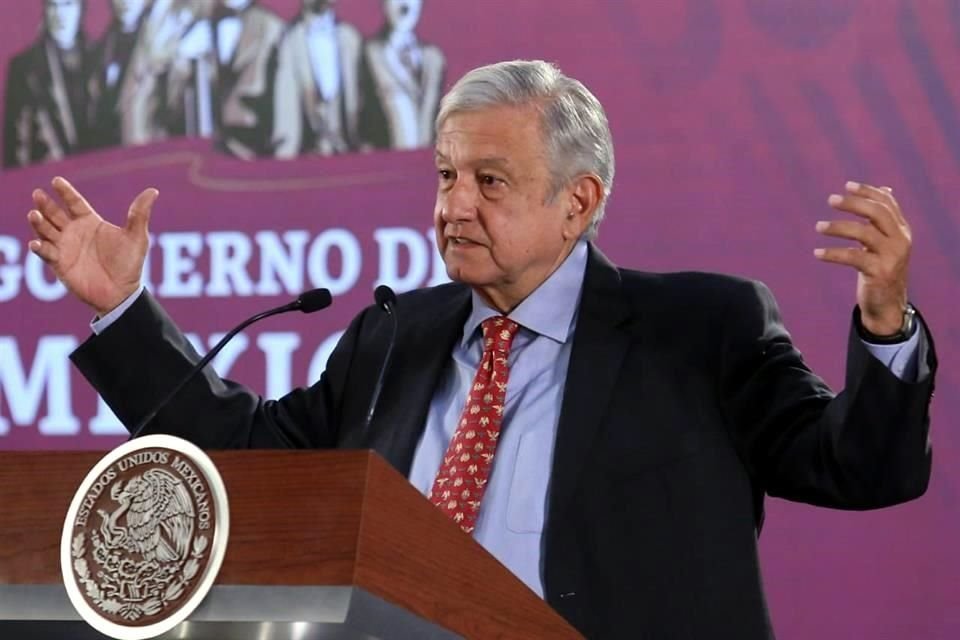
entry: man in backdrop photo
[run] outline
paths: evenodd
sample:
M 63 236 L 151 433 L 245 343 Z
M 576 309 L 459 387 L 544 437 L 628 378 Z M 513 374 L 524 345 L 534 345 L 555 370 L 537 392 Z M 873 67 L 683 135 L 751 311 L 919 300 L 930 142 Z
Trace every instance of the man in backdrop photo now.
M 91 144 L 99 148 L 124 145 L 123 113 L 129 108 L 126 98 L 134 91 L 139 80 L 134 73 L 129 73 L 131 60 L 136 52 L 142 55 L 138 50 L 144 16 L 149 8 L 147 0 L 111 0 L 112 19 L 105 32 L 93 47 L 93 63 L 90 81 L 91 99 Z
M 358 74 L 362 49 L 362 37 L 355 26 L 338 19 L 335 0 L 303 0 L 301 12 L 289 26 L 279 44 L 274 99 L 273 145 L 276 157 L 289 159 L 304 154 L 335 155 L 355 150 L 360 103 Z
M 82 24 L 84 9 L 83 0 L 42 0 L 44 18 L 39 37 L 30 47 L 10 60 L 6 79 L 4 118 L 4 167 L 26 166 L 37 162 L 59 160 L 88 146 L 89 136 L 86 128 L 90 99 L 87 78 L 92 58 Z
M 836 394 L 808 368 L 787 333 L 770 290 L 756 281 L 705 273 L 649 273 L 618 268 L 602 255 L 595 242 L 614 181 L 613 143 L 604 109 L 584 85 L 541 61 L 511 61 L 474 69 L 443 98 L 436 122 L 437 191 L 434 218 L 437 242 L 452 283 L 399 295 L 395 350 L 370 427 L 364 418 L 391 336 L 391 320 L 375 305 L 356 315 L 314 386 L 269 401 L 207 368 L 157 414 L 145 433 L 173 433 L 207 448 L 323 447 L 374 448 L 430 500 L 589 638 L 771 638 L 772 632 L 761 584 L 757 547 L 765 494 L 844 510 L 880 508 L 915 498 L 925 492 L 930 476 L 929 407 L 936 367 L 932 338 L 906 296 L 911 230 L 890 188 L 851 182 L 827 200 L 834 210 L 853 215 L 817 223 L 819 233 L 851 243 L 813 251 L 816 257 L 857 271 L 844 391 Z M 198 356 L 155 299 L 140 286 L 156 189 L 146 189 L 133 201 L 123 228 L 105 221 L 70 183 L 59 177 L 52 183 L 58 199 L 38 188 L 28 217 L 37 237 L 29 244 L 73 294 L 96 312 L 92 335 L 71 358 L 125 424 L 132 427 L 188 372 Z M 640 206 L 620 205 L 620 215 L 657 215 Z
M 360 93 L 362 105 L 359 122 L 361 146 L 373 148 L 412 149 L 427 147 L 433 142 L 434 122 L 442 93 L 445 64 L 445 57 L 438 47 L 421 41 L 415 32 L 423 7 L 421 0 L 383 0 L 385 23 L 378 34 L 364 43 L 360 77 Z

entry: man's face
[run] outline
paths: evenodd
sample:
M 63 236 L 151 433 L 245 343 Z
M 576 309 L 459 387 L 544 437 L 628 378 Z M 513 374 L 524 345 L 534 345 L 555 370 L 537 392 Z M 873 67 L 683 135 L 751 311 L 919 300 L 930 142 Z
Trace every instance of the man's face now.
M 136 26 L 148 3 L 148 0 L 112 0 L 113 13 L 117 21 L 123 26 L 125 30 L 130 30 Z
M 437 243 L 450 278 L 470 285 L 501 311 L 509 311 L 541 284 L 562 261 L 583 230 L 577 215 L 573 220 L 568 215 L 574 206 L 572 190 L 566 187 L 550 201 L 545 201 L 551 190 L 550 166 L 541 136 L 539 115 L 534 108 L 506 106 L 453 114 L 446 119 L 439 131 L 436 149 L 438 188 L 434 216 Z
M 59 47 L 66 49 L 74 47 L 79 32 L 82 10 L 82 0 L 45 0 L 45 19 L 47 31 Z
M 329 9 L 333 8 L 335 4 L 335 0 L 303 0 L 303 7 L 304 11 L 316 13 L 322 13 Z
M 384 10 L 387 21 L 391 28 L 396 31 L 413 31 L 418 23 L 422 6 L 422 0 L 384 0 Z

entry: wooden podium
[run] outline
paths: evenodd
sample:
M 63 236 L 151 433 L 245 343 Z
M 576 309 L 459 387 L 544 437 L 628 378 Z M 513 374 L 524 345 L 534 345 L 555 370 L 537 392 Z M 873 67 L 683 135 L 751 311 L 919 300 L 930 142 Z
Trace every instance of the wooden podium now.
M 573 628 L 488 553 L 427 502 L 402 476 L 375 454 L 367 451 L 227 451 L 210 453 L 226 484 L 231 510 L 231 530 L 226 555 L 214 587 L 189 619 L 161 637 L 271 640 L 278 638 L 314 639 L 581 638 Z M 0 638 L 102 638 L 73 610 L 62 583 L 58 552 L 67 507 L 86 474 L 104 454 L 97 452 L 0 452 Z

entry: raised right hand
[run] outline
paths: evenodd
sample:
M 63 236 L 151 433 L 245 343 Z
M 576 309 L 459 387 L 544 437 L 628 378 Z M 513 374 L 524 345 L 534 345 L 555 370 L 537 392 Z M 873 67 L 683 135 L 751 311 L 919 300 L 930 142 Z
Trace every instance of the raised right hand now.
M 148 225 L 152 207 L 159 193 L 155 188 L 146 189 L 130 204 L 126 225 L 122 228 L 105 221 L 66 179 L 57 176 L 52 182 L 53 189 L 63 202 L 63 209 L 57 201 L 41 189 L 34 190 L 32 197 L 36 208 L 28 213 L 28 219 L 38 238 L 29 242 L 29 248 L 51 267 L 57 277 L 75 297 L 92 307 L 100 317 L 111 311 L 138 288 L 148 245 Z

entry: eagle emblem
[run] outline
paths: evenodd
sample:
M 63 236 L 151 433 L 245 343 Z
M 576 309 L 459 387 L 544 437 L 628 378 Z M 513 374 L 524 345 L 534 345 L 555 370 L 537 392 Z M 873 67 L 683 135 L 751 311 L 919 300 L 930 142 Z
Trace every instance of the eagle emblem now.
M 190 443 L 168 435 L 150 435 L 125 443 L 102 458 L 87 474 L 68 510 L 61 542 L 61 567 L 68 596 L 82 618 L 107 637 L 141 640 L 164 634 L 188 617 L 210 591 L 223 560 L 229 533 L 229 506 L 223 481 L 209 456 Z
M 124 483 L 118 482 L 111 487 L 111 499 L 121 505 L 110 514 L 99 508 L 98 513 L 102 520 L 100 531 L 104 547 L 110 551 L 122 549 L 131 554 L 137 554 L 147 561 L 157 561 L 164 564 L 183 560 L 189 552 L 193 534 L 195 515 L 191 499 L 184 483 L 165 470 L 154 467 Z
M 86 555 L 86 533 L 78 532 L 73 543 L 74 568 L 90 599 L 103 612 L 131 622 L 162 613 L 167 606 L 178 601 L 197 574 L 210 541 L 207 535 L 196 533 L 196 513 L 191 495 L 183 480 L 164 468 L 150 468 L 126 481 L 120 480 L 111 486 L 109 495 L 115 509 L 96 509 L 101 524 L 90 533 L 93 560 L 98 569 L 92 573 Z

